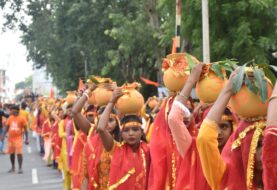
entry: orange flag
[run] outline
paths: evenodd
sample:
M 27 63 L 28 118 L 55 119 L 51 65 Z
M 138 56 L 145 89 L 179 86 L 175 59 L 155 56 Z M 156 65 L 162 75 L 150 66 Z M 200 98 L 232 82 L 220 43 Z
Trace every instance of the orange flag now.
M 140 79 L 144 82 L 149 85 L 152 85 L 157 87 L 160 85 L 156 82 L 155 82 L 143 77 L 140 77 Z
M 174 38 L 176 37 L 172 38 L 172 49 L 171 53 L 174 54 L 172 53 L 176 53 L 176 38 Z
M 78 90 L 78 91 L 83 90 L 84 86 L 84 84 L 82 79 L 79 79 Z

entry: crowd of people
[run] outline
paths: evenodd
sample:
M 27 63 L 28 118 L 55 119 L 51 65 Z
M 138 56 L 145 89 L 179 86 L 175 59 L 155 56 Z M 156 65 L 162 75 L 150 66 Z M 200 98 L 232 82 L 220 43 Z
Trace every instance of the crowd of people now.
M 164 190 L 168 189 L 185 190 L 219 190 L 223 189 L 234 190 L 277 190 L 277 154 L 275 150 L 277 146 L 277 85 L 274 86 L 272 92 L 267 101 L 267 113 L 258 117 L 245 118 L 236 113 L 228 104 L 234 94 L 232 90 L 234 83 L 234 77 L 238 74 L 239 69 L 234 70 L 215 101 L 211 103 L 199 102 L 190 98 L 190 94 L 203 73 L 204 64 L 200 63 L 194 66 L 183 87 L 179 92 L 171 93 L 169 97 L 161 98 L 153 105 L 148 104 L 154 97 L 149 98 L 137 113 L 121 114 L 117 108 L 116 103 L 125 93 L 123 87 L 118 87 L 113 83 L 105 88 L 113 92 L 108 102 L 101 107 L 88 101 L 99 86 L 96 82 L 89 82 L 85 88 L 78 92 L 78 96 L 74 102 L 69 102 L 64 99 L 39 98 L 34 102 L 21 105 L 21 110 L 15 105 L 10 105 L 10 115 L 0 112 L 3 117 L 4 129 L 1 136 L 2 142 L 8 132 L 7 152 L 10 156 L 12 165 L 10 172 L 15 172 L 15 154 L 17 155 L 19 164 L 19 173 L 22 173 L 22 159 L 23 131 L 24 133 L 25 144 L 28 144 L 28 135 L 27 131 L 31 130 L 37 137 L 38 147 L 45 163 L 62 172 L 64 181 L 64 188 L 75 190 L 135 189 Z M 29 114 L 23 110 L 29 106 Z

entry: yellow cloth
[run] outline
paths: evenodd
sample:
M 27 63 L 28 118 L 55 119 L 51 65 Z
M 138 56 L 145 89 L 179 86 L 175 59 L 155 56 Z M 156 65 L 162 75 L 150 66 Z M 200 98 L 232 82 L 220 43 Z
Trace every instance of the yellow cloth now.
M 64 187 L 65 189 L 69 189 L 71 186 L 71 178 L 70 171 L 68 167 L 68 163 L 67 148 L 66 139 L 65 124 L 63 119 L 59 124 L 59 137 L 62 138 L 62 142 L 61 151 L 59 158 L 59 163 L 58 161 L 59 168 L 63 170 L 64 176 Z
M 226 166 L 221 156 L 220 152 L 218 148 L 218 143 L 217 139 L 218 135 L 218 128 L 217 124 L 213 121 L 205 119 L 202 124 L 197 138 L 197 147 L 200 157 L 202 167 L 205 178 L 206 177 L 207 181 L 210 186 L 212 190 L 219 190 L 220 188 L 221 181 L 226 169 Z
M 25 110 L 20 110 L 19 115 L 25 118 L 27 122 L 27 128 L 29 131 L 30 125 L 30 116 L 29 112 L 28 112 Z

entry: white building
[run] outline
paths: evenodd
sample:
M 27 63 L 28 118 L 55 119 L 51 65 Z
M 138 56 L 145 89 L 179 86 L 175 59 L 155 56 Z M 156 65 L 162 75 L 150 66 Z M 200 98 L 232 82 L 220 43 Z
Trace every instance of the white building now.
M 54 87 L 52 78 L 49 74 L 48 77 L 46 73 L 46 68 L 44 67 L 42 68 L 33 70 L 33 84 L 32 91 L 36 94 L 42 95 L 46 97 L 48 97 L 50 93 L 51 88 L 55 89 L 54 90 L 55 96 L 58 94 L 57 89 Z

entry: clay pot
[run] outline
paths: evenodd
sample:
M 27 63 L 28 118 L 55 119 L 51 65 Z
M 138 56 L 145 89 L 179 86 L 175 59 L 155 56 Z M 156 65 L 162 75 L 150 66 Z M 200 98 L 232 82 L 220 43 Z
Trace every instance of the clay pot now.
M 123 114 L 136 114 L 140 112 L 144 104 L 144 99 L 141 93 L 140 92 L 136 90 L 136 86 L 131 85 L 133 84 L 128 84 L 123 86 L 123 91 L 125 94 L 119 98 L 117 102 L 116 103 L 116 107 L 122 115 Z
M 88 100 L 88 104 L 92 105 L 96 105 L 96 101 L 94 91 Z
M 148 103 L 149 108 L 152 109 L 157 106 L 158 102 L 158 101 L 157 97 L 153 96 L 155 97 L 151 97 L 149 102 Z
M 164 70 L 163 79 L 164 83 L 167 88 L 171 91 L 175 92 L 180 91 L 183 87 L 188 78 L 189 74 L 188 68 L 189 68 L 187 57 L 185 53 L 175 53 L 168 55 L 165 60 L 164 58 L 163 65 L 163 72 Z M 199 61 L 195 58 L 192 55 L 191 58 L 195 64 L 199 63 Z
M 67 104 L 73 104 L 75 101 L 77 97 L 76 98 L 75 91 L 67 91 L 67 95 L 65 99 L 66 99 Z
M 101 106 L 107 105 L 110 100 L 112 96 L 112 90 L 107 88 L 107 86 L 110 84 L 106 83 L 100 83 L 102 84 L 98 84 L 98 88 L 96 88 L 94 92 L 93 92 L 96 104 L 96 105 Z
M 196 87 L 196 93 L 201 102 L 206 103 L 214 103 L 221 91 L 224 87 L 227 81 L 227 79 L 222 79 L 222 78 L 217 76 L 214 72 L 210 71 L 208 71 L 210 72 L 197 82 Z
M 268 102 L 264 103 L 263 104 L 258 94 L 255 94 L 252 92 L 244 85 L 240 90 L 240 91 L 232 96 L 229 103 L 230 103 L 231 108 L 235 111 L 235 113 L 242 117 L 247 118 L 251 118 L 255 117 L 266 116 L 267 114 Z M 272 86 L 268 81 L 268 98 L 271 96 L 272 92 Z

